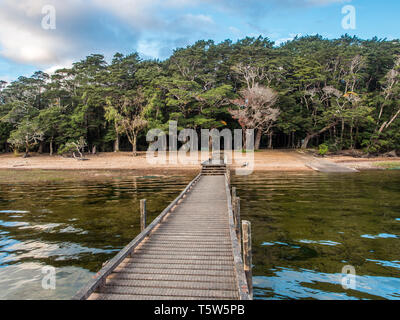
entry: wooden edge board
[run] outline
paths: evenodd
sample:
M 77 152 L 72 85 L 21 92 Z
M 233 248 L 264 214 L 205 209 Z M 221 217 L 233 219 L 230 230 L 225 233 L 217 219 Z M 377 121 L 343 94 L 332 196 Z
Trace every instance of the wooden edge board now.
M 153 230 L 171 210 L 183 197 L 191 188 L 201 177 L 201 173 L 194 178 L 174 201 L 166 208 L 164 210 L 150 225 L 133 240 L 114 257 L 110 260 L 105 265 L 95 276 L 88 284 L 78 291 L 72 300 L 84 300 L 88 299 L 91 294 L 95 292 L 98 287 L 103 284 L 107 276 L 111 274 L 118 266 L 146 237 L 150 235 Z
M 239 295 L 240 300 L 251 300 L 249 292 L 242 258 L 239 244 L 235 229 L 235 225 L 233 216 L 232 205 L 232 201 L 228 181 L 228 177 L 225 173 L 225 184 L 228 206 L 229 219 L 231 242 L 232 240 L 232 246 L 234 261 L 234 268 L 235 266 L 237 284 Z

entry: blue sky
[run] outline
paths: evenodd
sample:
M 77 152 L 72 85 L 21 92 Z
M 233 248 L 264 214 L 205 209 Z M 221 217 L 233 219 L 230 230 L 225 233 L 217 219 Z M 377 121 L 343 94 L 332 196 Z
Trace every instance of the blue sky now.
M 21 75 L 30 76 L 35 70 L 44 70 L 50 73 L 60 67 L 68 66 L 92 53 L 103 53 L 109 60 L 115 52 L 129 53 L 138 51 L 143 58 L 157 58 L 164 59 L 172 53 L 173 49 L 191 44 L 200 39 L 211 39 L 218 42 L 228 39 L 236 40 L 248 36 L 262 35 L 270 38 L 279 44 L 298 35 L 320 34 L 328 38 L 335 38 L 347 33 L 356 35 L 362 38 L 371 38 L 375 36 L 379 38 L 398 39 L 400 35 L 398 14 L 400 10 L 400 1 L 396 0 L 378 1 L 374 0 L 175 0 L 7 0 L 0 0 L 0 79 L 11 81 Z M 353 5 L 356 11 L 356 30 L 346 30 L 342 29 L 342 8 L 347 5 Z M 55 8 L 56 30 L 46 30 L 42 28 L 42 19 L 46 16 L 42 12 L 44 5 L 51 5 Z

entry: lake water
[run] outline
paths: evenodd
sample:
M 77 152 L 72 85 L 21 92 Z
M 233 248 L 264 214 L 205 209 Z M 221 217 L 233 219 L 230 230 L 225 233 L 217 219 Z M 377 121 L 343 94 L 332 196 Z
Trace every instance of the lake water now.
M 379 171 L 348 174 L 293 173 L 287 174 L 258 174 L 254 176 L 237 178 L 235 182 L 241 199 L 241 208 L 242 218 L 252 221 L 253 233 L 254 294 L 257 299 L 400 299 L 400 171 Z M 347 265 L 354 266 L 356 274 L 354 290 L 344 290 L 342 286 L 342 268 Z
M 391 171 L 341 175 L 329 175 L 313 173 L 258 173 L 248 177 L 234 177 L 233 182 L 241 199 L 241 217 L 252 222 L 253 235 L 254 291 L 256 299 L 400 299 L 400 172 Z M 176 197 L 193 178 L 194 174 L 157 177 L 130 177 L 128 171 L 124 177 L 110 178 L 89 182 L 0 184 L 0 299 L 69 299 L 101 268 L 102 263 L 110 259 L 140 232 L 139 201 L 146 197 L 150 220 L 155 217 Z M 356 288 L 344 291 L 341 284 L 342 268 L 347 265 L 354 266 L 356 273 Z M 43 276 L 42 271 L 45 266 L 56 267 L 56 290 L 43 290 L 42 285 Z

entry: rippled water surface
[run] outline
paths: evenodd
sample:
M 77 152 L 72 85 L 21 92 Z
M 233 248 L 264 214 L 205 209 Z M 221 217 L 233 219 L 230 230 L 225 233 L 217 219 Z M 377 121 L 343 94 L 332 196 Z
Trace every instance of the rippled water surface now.
M 149 219 L 155 218 L 185 187 L 195 175 L 159 177 L 130 177 L 128 171 L 125 178 L 107 178 L 90 182 L 77 182 L 41 184 L 5 184 L 0 182 L 0 299 L 69 299 L 101 268 L 103 263 L 111 258 L 140 232 L 140 224 L 139 205 L 140 199 L 148 199 L 147 208 Z M 42 283 L 45 275 L 42 271 L 43 266 L 52 266 L 56 268 L 56 290 L 43 290 Z
M 253 235 L 255 299 L 400 299 L 400 172 L 388 172 L 368 172 L 346 175 L 328 175 L 313 173 L 258 173 L 248 177 L 234 177 L 233 181 L 241 200 L 241 217 L 252 222 Z M 90 182 L 4 184 L 0 182 L 0 299 L 68 299 L 100 269 L 103 263 L 112 257 L 139 233 L 139 199 L 148 198 L 148 209 L 151 219 L 157 216 L 184 188 L 194 175 L 158 177 L 130 177 L 128 173 L 121 178 L 107 178 Z M 356 268 L 356 289 L 345 291 L 341 285 L 341 270 L 347 264 Z M 57 273 L 56 290 L 42 290 L 42 266 L 55 266 Z
M 241 210 L 242 218 L 252 221 L 253 237 L 253 253 L 255 298 L 260 299 L 400 299 L 400 172 L 379 171 L 354 174 L 331 174 L 301 173 L 279 174 L 266 173 L 234 179 L 241 201 Z M 356 273 L 355 290 L 343 290 L 342 285 L 342 268 L 347 265 L 354 266 Z

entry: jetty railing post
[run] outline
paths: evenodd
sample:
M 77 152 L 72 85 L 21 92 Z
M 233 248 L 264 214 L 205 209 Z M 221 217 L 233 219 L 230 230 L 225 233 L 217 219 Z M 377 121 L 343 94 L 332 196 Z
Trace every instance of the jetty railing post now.
M 140 202 L 140 211 L 141 217 L 140 215 L 141 232 L 143 232 L 146 228 L 146 199 L 142 199 Z
M 235 217 L 235 225 L 238 241 L 240 247 L 240 245 L 242 240 L 241 233 L 241 228 L 240 209 L 240 197 L 235 197 L 235 213 L 234 211 Z
M 248 221 L 244 221 L 242 222 L 243 244 L 243 256 L 244 270 L 245 272 L 248 285 L 249 293 L 252 300 L 253 298 L 253 294 L 252 271 L 252 250 L 251 227 L 251 223 Z
M 232 203 L 232 209 L 234 221 L 234 222 L 236 226 L 236 187 L 232 187 L 232 195 L 231 199 Z

